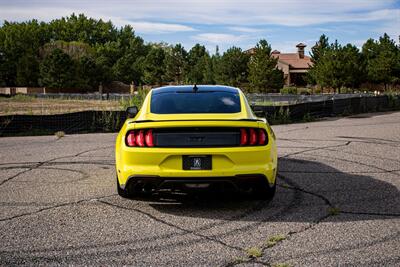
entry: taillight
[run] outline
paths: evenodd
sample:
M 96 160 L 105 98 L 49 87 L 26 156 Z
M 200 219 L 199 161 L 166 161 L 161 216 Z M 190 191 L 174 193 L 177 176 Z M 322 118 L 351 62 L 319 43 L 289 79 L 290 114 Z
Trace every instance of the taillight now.
M 256 131 L 252 128 L 251 127 L 249 131 L 250 133 L 250 140 L 249 144 L 252 145 L 258 144 L 257 143 L 257 138 L 258 140 L 257 136 L 258 138 Z
M 152 131 L 151 129 L 147 131 L 145 137 L 145 142 L 148 147 L 152 147 L 154 146 L 153 137 L 153 133 L 152 135 L 153 129 Z
M 265 145 L 267 137 L 266 134 L 265 130 L 261 129 L 259 129 L 258 134 L 258 144 L 261 145 Z
M 145 145 L 144 134 L 144 130 L 141 130 L 136 134 L 135 138 L 136 140 L 136 144 L 141 147 L 144 147 Z
M 126 139 L 126 144 L 131 147 L 135 146 L 135 133 L 132 131 L 130 131 L 127 136 Z
M 240 139 L 240 145 L 247 145 L 248 141 L 248 135 L 246 129 L 242 128 L 240 130 L 241 134 Z
M 154 143 L 153 130 L 151 129 L 147 130 L 129 131 L 126 137 L 126 145 L 130 147 L 136 147 L 134 146 L 145 147 L 154 147 L 155 145 Z
M 250 146 L 259 145 L 266 145 L 268 142 L 268 137 L 266 132 L 264 129 L 256 128 L 241 128 L 240 131 L 240 144 L 241 146 L 252 145 Z

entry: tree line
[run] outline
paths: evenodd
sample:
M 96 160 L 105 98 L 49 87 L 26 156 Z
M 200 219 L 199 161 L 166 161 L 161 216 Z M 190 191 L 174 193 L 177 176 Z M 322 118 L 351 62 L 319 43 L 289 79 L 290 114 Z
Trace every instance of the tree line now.
M 323 34 L 317 43 L 312 47 L 311 58 L 313 65 L 308 74 L 308 82 L 311 84 L 316 84 L 322 87 L 328 87 L 337 90 L 344 87 L 351 88 L 357 88 L 364 83 L 375 84 L 383 84 L 385 91 L 390 86 L 400 84 L 400 47 L 386 33 L 377 40 L 369 39 L 363 45 L 361 51 L 355 46 L 351 44 L 343 46 L 336 41 L 330 44 L 328 38 Z
M 187 51 L 181 44 L 171 45 L 163 43 L 145 43 L 143 39 L 135 34 L 134 29 L 129 25 L 119 28 L 115 27 L 112 22 L 89 18 L 82 14 L 78 15 L 73 14 L 68 17 L 57 19 L 47 23 L 34 20 L 23 22 L 4 22 L 0 29 L 0 86 L 43 86 L 51 88 L 80 88 L 87 91 L 96 90 L 100 83 L 106 84 L 112 81 L 119 81 L 129 84 L 141 85 L 184 84 L 222 84 L 245 87 L 248 91 L 259 92 L 273 92 L 283 87 L 283 73 L 276 68 L 277 60 L 271 56 L 271 47 L 266 40 L 260 40 L 251 55 L 238 47 L 232 47 L 220 55 L 217 46 L 215 53 L 210 54 L 203 45 L 197 44 Z M 311 56 L 313 65 L 307 79 L 308 83 L 330 88 L 357 87 L 364 82 L 383 83 L 387 86 L 399 83 L 400 59 L 400 48 L 386 34 L 377 41 L 370 39 L 364 45 L 362 51 L 350 44 L 343 46 L 336 42 L 329 44 L 327 37 L 323 35 L 312 49 Z

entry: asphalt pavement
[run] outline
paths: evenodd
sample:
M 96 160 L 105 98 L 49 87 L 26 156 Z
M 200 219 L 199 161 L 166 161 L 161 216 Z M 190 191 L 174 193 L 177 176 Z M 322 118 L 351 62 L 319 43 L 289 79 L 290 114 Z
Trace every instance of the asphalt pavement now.
M 58 139 L 54 136 L 0 138 L 0 265 L 124 265 L 147 266 L 248 266 L 400 266 L 400 113 L 365 114 L 342 118 L 333 118 L 318 122 L 273 126 L 278 139 L 279 161 L 278 189 L 273 201 L 257 201 L 237 196 L 192 195 L 164 196 L 141 199 L 124 199 L 115 194 L 114 141 L 117 134 L 93 134 L 71 135 Z

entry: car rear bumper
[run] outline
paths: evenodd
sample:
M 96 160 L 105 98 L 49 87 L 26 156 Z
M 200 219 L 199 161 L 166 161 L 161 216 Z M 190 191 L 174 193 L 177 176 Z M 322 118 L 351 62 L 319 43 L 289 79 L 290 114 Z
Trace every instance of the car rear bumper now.
M 239 175 L 231 177 L 184 177 L 186 178 L 178 177 L 138 176 L 133 176 L 129 177 L 128 181 L 124 188 L 128 188 L 132 192 L 151 192 L 163 190 L 178 190 L 182 191 L 199 190 L 206 190 L 215 189 L 221 191 L 246 191 L 256 186 L 264 186 L 268 181 L 264 175 L 258 174 L 251 174 L 249 175 Z M 274 186 L 268 184 L 270 187 Z
M 271 143 L 266 146 L 215 148 L 155 148 L 123 147 L 120 152 L 120 161 L 117 161 L 117 170 L 119 182 L 121 187 L 125 187 L 130 179 L 136 178 L 145 179 L 150 179 L 159 178 L 166 181 L 176 180 L 177 182 L 185 180 L 192 179 L 199 181 L 210 180 L 211 182 L 230 177 L 228 180 L 237 179 L 236 177 L 248 177 L 256 175 L 264 177 L 271 185 L 275 183 L 275 179 L 277 166 L 277 155 L 271 152 Z M 183 170 L 182 159 L 182 155 L 211 155 L 212 161 L 212 170 Z

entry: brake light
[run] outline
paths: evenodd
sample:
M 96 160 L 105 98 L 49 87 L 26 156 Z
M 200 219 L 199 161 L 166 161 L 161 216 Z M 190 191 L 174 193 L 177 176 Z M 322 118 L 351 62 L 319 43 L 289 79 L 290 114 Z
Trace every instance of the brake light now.
M 144 147 L 145 145 L 144 134 L 144 130 L 141 130 L 136 134 L 135 138 L 136 140 L 136 144 L 141 147 Z
M 251 127 L 249 131 L 250 133 L 250 140 L 249 144 L 252 145 L 258 144 L 257 143 L 257 138 L 258 140 L 257 136 L 258 137 L 255 130 L 252 128 Z
M 128 132 L 125 138 L 125 142 L 126 146 L 131 147 L 157 147 L 155 136 L 157 136 L 157 131 L 155 134 L 153 129 L 140 129 L 138 130 L 132 130 Z M 240 130 L 239 145 L 242 146 L 263 146 L 268 144 L 268 135 L 266 130 L 261 128 L 248 128 L 233 129 L 233 131 Z M 215 132 L 218 133 L 219 131 Z
M 246 129 L 242 128 L 240 130 L 241 134 L 240 139 L 240 145 L 246 145 L 248 142 L 248 135 Z
M 154 131 L 150 129 L 150 130 L 147 131 L 145 137 L 145 142 L 148 147 L 153 147 L 154 145 L 153 136 L 152 132 Z
M 126 138 L 126 143 L 127 145 L 132 147 L 135 146 L 135 135 L 133 131 L 132 131 L 130 132 L 129 132 Z
M 241 128 L 240 131 L 240 144 L 241 146 L 252 145 L 266 145 L 268 142 L 268 138 L 267 134 L 265 130 L 260 128 Z
M 263 129 L 259 129 L 258 134 L 258 144 L 261 145 L 265 145 L 267 137 L 266 138 L 266 133 Z

